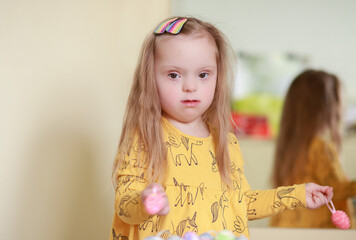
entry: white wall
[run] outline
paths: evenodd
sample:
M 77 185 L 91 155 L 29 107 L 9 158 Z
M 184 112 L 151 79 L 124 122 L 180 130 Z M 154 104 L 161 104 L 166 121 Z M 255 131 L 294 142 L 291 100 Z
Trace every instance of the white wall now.
M 226 34 L 236 50 L 243 50 L 260 53 L 276 53 L 291 52 L 309 56 L 311 60 L 310 67 L 322 68 L 336 74 L 345 82 L 347 95 L 356 104 L 356 69 L 354 65 L 356 53 L 356 1 L 350 0 L 301 0 L 297 1 L 275 0 L 254 0 L 250 1 L 238 0 L 172 0 L 172 6 L 171 11 L 173 15 L 193 15 L 209 21 L 217 25 Z
M 2 0 L 0 4 L 0 187 L 0 227 L 1 239 L 54 239 L 105 239 L 109 237 L 113 213 L 114 191 L 110 181 L 111 169 L 120 135 L 123 112 L 131 83 L 132 72 L 136 64 L 139 50 L 144 38 L 161 20 L 169 15 L 169 1 L 163 0 L 146 1 L 142 0 L 36 0 L 24 1 Z

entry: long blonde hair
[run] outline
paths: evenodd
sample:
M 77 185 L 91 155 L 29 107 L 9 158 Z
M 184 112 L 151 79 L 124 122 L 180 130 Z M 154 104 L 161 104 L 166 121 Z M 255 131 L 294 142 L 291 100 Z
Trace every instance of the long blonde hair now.
M 331 138 L 339 150 L 341 146 L 340 120 L 341 118 L 341 99 L 340 80 L 334 75 L 323 71 L 311 70 L 305 70 L 294 79 L 290 86 L 285 99 L 280 128 L 280 132 L 277 140 L 274 165 L 272 177 L 273 184 L 276 186 L 295 184 L 299 176 L 303 176 L 305 167 L 307 163 L 307 152 L 314 137 L 323 131 L 330 131 Z
M 161 125 L 161 107 L 154 76 L 154 62 L 155 50 L 160 38 L 165 37 L 168 33 L 157 35 L 151 32 L 144 42 L 135 72 L 131 89 L 128 99 L 117 156 L 115 160 L 112 174 L 114 184 L 116 187 L 118 174 L 120 168 L 124 163 L 124 155 L 128 154 L 133 145 L 133 136 L 137 134 L 141 145 L 144 149 L 146 155 L 147 167 L 147 178 L 149 182 L 162 182 L 167 165 L 166 158 L 166 150 L 163 138 L 163 131 Z M 214 141 L 218 168 L 223 182 L 231 186 L 230 171 L 230 160 L 228 152 L 227 135 L 231 132 L 230 113 L 230 91 L 232 82 L 235 75 L 235 59 L 232 49 L 224 36 L 217 28 L 210 24 L 195 18 L 189 17 L 179 34 L 189 35 L 193 34 L 200 35 L 210 35 L 216 44 L 216 57 L 218 69 L 217 81 L 214 98 L 211 105 L 202 117 L 205 123 L 209 125 Z

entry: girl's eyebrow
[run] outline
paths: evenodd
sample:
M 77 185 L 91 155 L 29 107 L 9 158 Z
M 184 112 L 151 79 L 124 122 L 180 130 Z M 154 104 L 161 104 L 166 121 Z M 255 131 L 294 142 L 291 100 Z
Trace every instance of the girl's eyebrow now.
M 159 68 L 166 70 L 174 69 L 177 70 L 181 70 L 179 71 L 184 70 L 182 68 L 175 65 L 163 65 Z
M 164 65 L 160 66 L 160 68 L 165 69 L 173 69 L 182 70 L 184 69 L 175 65 L 171 65 L 167 64 L 169 65 Z M 208 65 L 206 66 L 201 67 L 200 66 L 199 71 L 208 70 L 213 70 L 217 69 L 217 66 L 212 65 Z
M 205 69 L 212 70 L 217 69 L 217 66 L 212 65 L 208 65 L 203 67 L 200 69 Z

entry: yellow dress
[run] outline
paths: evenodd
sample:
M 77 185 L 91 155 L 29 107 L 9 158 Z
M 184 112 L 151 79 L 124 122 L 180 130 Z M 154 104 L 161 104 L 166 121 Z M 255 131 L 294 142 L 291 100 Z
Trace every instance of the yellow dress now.
M 222 183 L 216 163 L 212 137 L 201 138 L 187 135 L 178 130 L 167 120 L 163 118 L 162 123 L 164 134 L 164 139 L 167 149 L 167 156 L 168 166 L 163 184 L 170 203 L 170 213 L 165 216 L 149 216 L 144 210 L 140 197 L 140 192 L 147 186 L 145 162 L 137 162 L 137 144 L 126 157 L 124 166 L 119 170 L 118 183 L 115 198 L 115 211 L 110 238 L 114 240 L 135 239 L 143 239 L 148 236 L 155 235 L 160 231 L 167 230 L 164 237 L 168 238 L 169 234 L 182 236 L 185 232 L 190 231 L 200 234 L 212 230 L 218 231 L 225 229 L 232 231 L 236 236 L 243 235 L 249 238 L 249 233 L 247 221 L 270 216 L 276 213 L 299 206 L 305 206 L 305 184 L 268 190 L 260 190 L 252 191 L 245 177 L 243 170 L 243 161 L 237 139 L 233 134 L 229 134 L 229 153 L 231 157 L 232 179 L 234 186 L 232 190 L 227 190 Z
M 308 153 L 308 162 L 305 169 L 306 171 L 305 175 L 300 177 L 296 183 L 305 182 L 313 182 L 322 185 L 332 186 L 334 191 L 333 203 L 334 203 L 336 210 L 342 210 L 346 212 L 348 216 L 352 219 L 353 213 L 352 205 L 346 199 L 356 195 L 356 182 L 348 180 L 339 161 L 337 152 L 333 144 L 325 141 L 317 137 L 313 139 L 313 140 Z M 335 228 L 331 221 L 331 213 L 325 204 L 324 206 L 314 210 L 298 208 L 293 211 L 285 211 L 284 213 L 271 217 L 270 226 L 277 227 L 302 228 Z

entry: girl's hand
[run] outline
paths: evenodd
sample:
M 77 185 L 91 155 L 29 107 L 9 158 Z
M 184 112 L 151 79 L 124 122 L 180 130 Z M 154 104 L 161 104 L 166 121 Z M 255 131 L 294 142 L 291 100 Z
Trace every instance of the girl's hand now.
M 307 183 L 305 184 L 306 194 L 306 202 L 307 206 L 306 207 L 310 209 L 315 209 L 320 207 L 325 204 L 326 204 L 326 201 L 325 196 L 329 202 L 332 199 L 333 195 L 333 188 L 329 186 L 321 186 L 317 184 L 313 183 Z
M 151 215 L 167 215 L 169 211 L 169 201 L 167 196 L 163 188 L 160 184 L 156 183 L 150 183 L 141 193 L 141 199 L 145 206 L 146 211 Z

